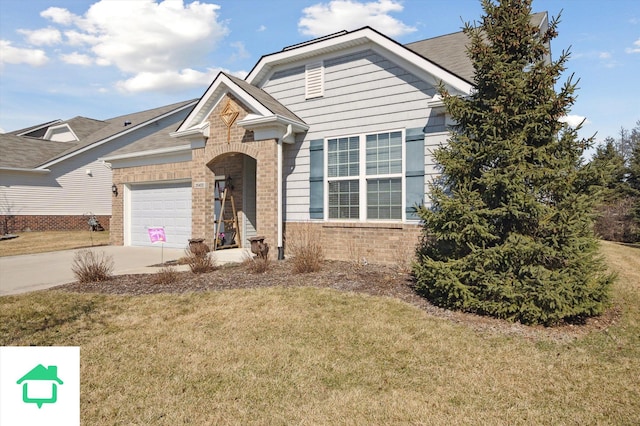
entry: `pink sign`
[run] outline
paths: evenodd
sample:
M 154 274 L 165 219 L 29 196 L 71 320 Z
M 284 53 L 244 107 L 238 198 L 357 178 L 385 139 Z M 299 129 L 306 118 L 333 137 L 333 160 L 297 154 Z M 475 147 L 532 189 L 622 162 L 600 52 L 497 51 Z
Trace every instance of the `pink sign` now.
M 163 227 L 156 227 L 152 228 L 148 228 L 149 237 L 151 242 L 153 243 L 162 242 L 166 242 L 166 240 L 165 231 Z

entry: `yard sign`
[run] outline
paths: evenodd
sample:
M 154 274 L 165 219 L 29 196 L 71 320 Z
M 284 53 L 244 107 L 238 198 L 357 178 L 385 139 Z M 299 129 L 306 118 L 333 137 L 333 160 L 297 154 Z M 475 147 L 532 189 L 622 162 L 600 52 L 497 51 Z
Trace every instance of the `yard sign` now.
M 149 229 L 148 227 L 148 232 L 150 239 L 151 242 L 153 243 L 162 242 L 160 243 L 166 242 L 166 237 L 164 227 L 150 227 Z

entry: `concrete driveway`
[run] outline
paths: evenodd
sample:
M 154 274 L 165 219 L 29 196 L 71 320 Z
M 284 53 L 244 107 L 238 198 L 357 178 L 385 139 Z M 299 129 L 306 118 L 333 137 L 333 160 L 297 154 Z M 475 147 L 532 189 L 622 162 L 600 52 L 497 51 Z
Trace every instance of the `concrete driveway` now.
M 65 250 L 53 252 L 16 256 L 0 257 L 0 296 L 40 290 L 76 281 L 71 268 L 75 254 L 79 250 Z M 155 247 L 100 246 L 92 248 L 99 254 L 103 252 L 108 256 L 112 256 L 114 261 L 114 275 L 146 273 L 153 273 L 160 269 L 156 265 L 181 258 L 185 254 L 184 250 Z M 245 250 L 239 249 L 215 251 L 215 256 L 218 264 L 233 262 L 242 262 Z M 188 265 L 180 265 L 179 269 L 188 269 Z

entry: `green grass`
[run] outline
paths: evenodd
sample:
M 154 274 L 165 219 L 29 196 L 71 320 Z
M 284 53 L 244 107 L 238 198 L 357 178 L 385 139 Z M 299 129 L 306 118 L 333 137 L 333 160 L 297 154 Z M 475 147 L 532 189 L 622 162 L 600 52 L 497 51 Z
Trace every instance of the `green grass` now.
M 436 318 L 397 300 L 314 288 L 272 288 L 192 294 L 131 297 L 43 292 L 0 298 L 0 345 L 81 345 L 81 417 L 84 424 L 449 424 L 640 424 L 640 250 L 606 242 L 602 252 L 619 275 L 612 298 L 622 315 L 615 325 L 570 341 L 536 340 L 493 332 L 474 331 L 467 326 Z

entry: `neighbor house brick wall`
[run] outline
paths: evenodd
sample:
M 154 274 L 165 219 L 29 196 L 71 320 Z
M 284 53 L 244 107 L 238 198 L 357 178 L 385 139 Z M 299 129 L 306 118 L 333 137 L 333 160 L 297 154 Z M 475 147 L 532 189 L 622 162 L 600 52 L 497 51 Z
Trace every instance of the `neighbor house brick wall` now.
M 413 258 L 416 246 L 420 242 L 422 228 L 419 224 L 385 223 L 327 222 L 312 222 L 286 222 L 286 231 L 287 244 L 285 244 L 285 256 L 292 255 L 288 247 L 289 238 L 294 238 L 302 232 L 318 236 L 322 245 L 325 258 L 331 260 L 345 260 L 360 263 L 366 261 L 372 263 L 397 264 L 406 263 Z
M 0 233 L 34 231 L 61 231 L 84 230 L 89 230 L 88 220 L 90 216 L 80 215 L 16 215 L 10 216 L 0 215 Z M 111 216 L 103 215 L 95 217 L 105 230 L 110 230 L 110 224 Z M 5 219 L 7 219 L 7 229 L 5 229 Z
M 118 195 L 113 197 L 112 204 L 112 217 L 111 224 L 110 241 L 112 245 L 124 245 L 124 186 L 139 183 L 151 183 L 168 182 L 180 180 L 191 179 L 192 161 L 154 165 L 150 165 L 124 168 L 113 168 L 113 183 L 118 187 Z

